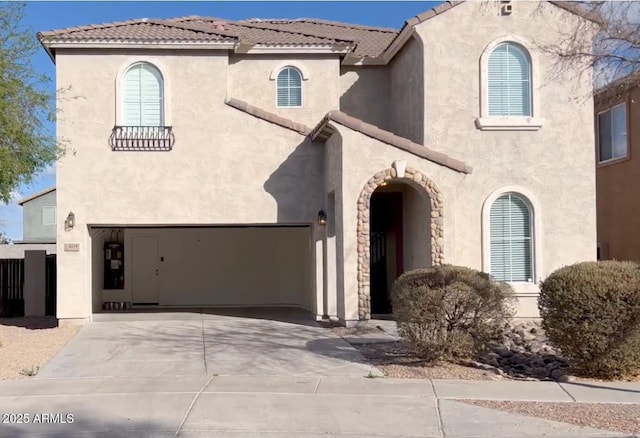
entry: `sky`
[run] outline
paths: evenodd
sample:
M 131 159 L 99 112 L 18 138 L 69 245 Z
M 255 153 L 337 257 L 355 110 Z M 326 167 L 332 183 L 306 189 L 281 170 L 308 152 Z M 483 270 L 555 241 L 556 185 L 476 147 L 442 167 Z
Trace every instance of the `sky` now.
M 36 32 L 91 24 L 95 24 L 139 18 L 169 18 L 192 15 L 212 16 L 232 20 L 247 18 L 317 18 L 366 25 L 399 29 L 407 19 L 435 6 L 442 1 L 414 1 L 410 2 L 394 1 L 359 2 L 340 1 L 328 2 L 313 1 L 297 2 L 291 1 L 273 2 L 225 1 L 175 2 L 133 1 L 59 2 L 50 1 L 46 2 L 28 2 L 25 12 L 25 25 L 33 30 L 33 38 L 36 38 Z M 30 195 L 55 185 L 55 166 L 52 166 L 34 178 L 30 184 L 19 187 L 14 194 L 14 199 L 9 205 L 0 205 L 0 225 L 9 239 L 14 240 L 22 240 L 22 209 L 15 202 Z M 55 66 L 42 49 L 32 60 L 35 69 L 52 79 L 50 91 L 54 92 L 55 76 Z

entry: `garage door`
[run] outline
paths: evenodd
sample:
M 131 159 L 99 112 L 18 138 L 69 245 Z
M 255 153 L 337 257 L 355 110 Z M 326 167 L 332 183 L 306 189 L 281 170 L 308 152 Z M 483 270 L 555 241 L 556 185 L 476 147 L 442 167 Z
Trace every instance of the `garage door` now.
M 293 305 L 312 310 L 311 255 L 310 227 L 215 227 L 211 228 L 180 228 L 128 229 L 125 234 L 130 241 L 131 255 L 131 290 L 133 303 L 184 306 L 236 306 Z

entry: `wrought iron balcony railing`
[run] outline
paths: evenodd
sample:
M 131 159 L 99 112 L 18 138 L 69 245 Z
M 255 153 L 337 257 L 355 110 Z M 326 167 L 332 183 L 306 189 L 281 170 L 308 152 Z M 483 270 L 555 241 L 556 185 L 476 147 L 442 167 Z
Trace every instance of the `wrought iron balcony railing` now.
M 109 139 L 109 143 L 113 151 L 170 151 L 175 143 L 175 138 L 171 126 L 114 126 Z

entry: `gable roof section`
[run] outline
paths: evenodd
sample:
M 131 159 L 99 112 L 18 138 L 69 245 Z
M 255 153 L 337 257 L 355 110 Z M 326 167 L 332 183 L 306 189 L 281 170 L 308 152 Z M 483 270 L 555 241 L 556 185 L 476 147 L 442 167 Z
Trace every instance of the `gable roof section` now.
M 17 202 L 17 204 L 22 206 L 24 204 L 28 202 L 43 196 L 54 191 L 56 191 L 56 186 L 49 188 L 42 191 L 34 194 Z
M 402 150 L 458 172 L 468 174 L 472 173 L 472 167 L 461 161 L 450 157 L 444 153 L 438 152 L 403 137 L 398 136 L 390 132 L 351 116 L 341 111 L 330 111 L 316 127 L 311 132 L 310 137 L 314 140 L 319 138 L 324 141 L 332 135 L 334 130 L 330 125 L 332 121 L 384 143 L 388 144 Z
M 415 26 L 444 13 L 464 3 L 469 0 L 462 0 L 458 1 L 446 1 L 430 9 L 407 20 L 396 37 L 390 43 L 380 55 L 382 63 L 387 63 L 395 56 L 408 40 L 412 33 Z M 590 21 L 597 22 L 598 18 L 582 7 L 570 1 L 556 1 L 546 0 L 546 2 L 551 4 L 566 11 Z
M 253 116 L 308 137 L 313 141 L 319 140 L 325 142 L 335 131 L 330 125 L 332 121 L 384 143 L 459 172 L 468 174 L 472 173 L 472 167 L 463 162 L 404 138 L 348 115 L 341 111 L 331 111 L 312 129 L 302 124 L 254 106 L 235 98 L 226 98 L 225 103 L 230 106 Z

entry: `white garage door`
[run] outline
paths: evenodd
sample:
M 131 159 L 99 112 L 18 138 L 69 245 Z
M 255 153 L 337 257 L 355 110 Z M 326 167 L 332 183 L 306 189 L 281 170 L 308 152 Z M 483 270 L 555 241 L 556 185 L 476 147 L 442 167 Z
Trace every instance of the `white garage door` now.
M 216 227 L 212 228 L 177 228 L 129 229 L 126 233 L 130 239 L 131 280 L 132 298 L 134 304 L 139 303 L 182 306 L 234 306 L 293 305 L 312 310 L 311 255 L 310 227 Z

